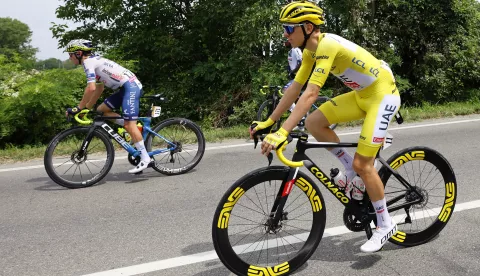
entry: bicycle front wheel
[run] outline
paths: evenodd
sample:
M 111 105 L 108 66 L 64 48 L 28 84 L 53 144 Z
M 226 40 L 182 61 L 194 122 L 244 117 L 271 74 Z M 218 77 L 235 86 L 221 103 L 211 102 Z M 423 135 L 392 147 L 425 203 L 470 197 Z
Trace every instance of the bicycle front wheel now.
M 272 166 L 251 172 L 234 183 L 222 198 L 215 212 L 212 228 L 212 236 L 215 249 L 220 259 L 227 268 L 237 275 L 288 275 L 303 265 L 315 251 L 323 235 L 325 226 L 326 214 L 324 200 L 318 188 L 310 178 L 302 172 L 298 171 L 295 184 L 292 189 L 284 206 L 280 221 L 273 226 L 271 219 L 272 210 L 282 195 L 281 187 L 284 187 L 289 174 L 289 167 Z
M 81 151 L 81 146 L 87 135 L 91 127 L 75 127 L 57 134 L 48 145 L 44 155 L 44 165 L 47 173 L 52 180 L 63 187 L 70 188 L 82 188 L 91 186 L 102 180 L 108 173 L 111 168 L 114 161 L 114 149 L 110 140 L 100 130 L 95 129 L 92 137 L 85 150 Z
M 425 147 L 411 147 L 398 152 L 388 159 L 387 163 L 395 170 L 411 185 L 412 189 L 406 188 L 387 168 L 383 168 L 378 172 L 385 186 L 385 197 L 389 212 L 396 222 L 398 231 L 389 241 L 395 244 L 403 246 L 413 246 L 425 243 L 438 235 L 448 222 L 453 212 L 457 195 L 457 186 L 454 172 L 448 161 L 438 151 Z
M 146 149 L 150 152 L 156 150 L 171 149 L 167 151 L 151 157 L 155 160 L 153 168 L 160 173 L 168 175 L 176 175 L 186 173 L 195 167 L 201 160 L 204 154 L 205 148 L 205 138 L 199 126 L 189 120 L 181 118 L 172 118 L 161 122 L 153 127 L 152 131 L 158 134 L 159 136 L 150 133 L 147 138 L 146 143 Z

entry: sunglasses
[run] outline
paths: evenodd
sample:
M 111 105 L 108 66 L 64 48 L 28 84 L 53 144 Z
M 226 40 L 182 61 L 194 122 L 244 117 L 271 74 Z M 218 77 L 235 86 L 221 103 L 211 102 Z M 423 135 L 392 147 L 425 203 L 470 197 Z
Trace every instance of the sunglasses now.
M 294 32 L 294 28 L 299 26 L 303 26 L 305 24 L 284 24 L 282 25 L 285 31 L 288 35 L 292 34 Z

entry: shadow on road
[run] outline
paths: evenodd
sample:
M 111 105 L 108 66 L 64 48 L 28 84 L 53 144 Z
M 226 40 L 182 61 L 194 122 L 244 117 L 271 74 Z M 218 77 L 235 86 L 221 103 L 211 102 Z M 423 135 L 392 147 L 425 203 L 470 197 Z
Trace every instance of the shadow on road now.
M 360 250 L 360 246 L 366 241 L 366 236 L 362 235 L 351 238 L 345 238 L 345 236 L 338 236 L 323 238 L 314 254 L 310 257 L 308 262 L 306 263 L 293 274 L 300 274 L 304 270 L 308 270 L 309 262 L 314 261 L 350 263 L 350 268 L 356 270 L 364 270 L 372 267 L 378 262 L 382 260 L 382 251 L 389 250 L 387 251 L 402 249 L 402 247 L 389 243 L 388 242 L 380 252 L 371 254 L 362 253 Z M 207 276 L 233 275 L 222 263 L 219 259 L 212 261 L 206 262 L 202 265 L 207 269 L 211 266 L 211 269 L 194 274 L 194 276 Z M 187 255 L 199 253 L 213 250 L 213 243 L 201 243 L 189 246 L 183 249 L 182 252 Z

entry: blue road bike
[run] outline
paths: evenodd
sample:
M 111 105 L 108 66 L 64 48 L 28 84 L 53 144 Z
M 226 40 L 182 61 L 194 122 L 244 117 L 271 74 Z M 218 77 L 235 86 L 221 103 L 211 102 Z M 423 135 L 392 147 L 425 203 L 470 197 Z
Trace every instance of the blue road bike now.
M 122 128 L 115 129 L 106 121 L 121 118 L 104 116 L 100 113 L 84 110 L 73 118 L 82 125 L 68 129 L 57 134 L 47 146 L 44 157 L 44 164 L 48 175 L 55 183 L 68 188 L 80 188 L 92 186 L 102 180 L 109 172 L 114 162 L 115 150 L 112 139 L 128 152 L 128 161 L 135 166 L 140 162 L 140 152 L 125 140 L 125 134 L 121 132 Z M 140 117 L 141 129 L 146 148 L 153 161 L 148 166 L 161 173 L 168 175 L 176 175 L 186 173 L 195 167 L 202 159 L 205 149 L 205 139 L 200 127 L 193 122 L 183 118 L 173 118 L 167 119 L 151 127 L 151 119 L 160 116 L 161 107 L 152 105 L 150 115 L 146 117 Z M 153 101 L 164 102 L 165 98 L 159 95 L 141 97 Z M 93 120 L 89 117 L 94 113 Z

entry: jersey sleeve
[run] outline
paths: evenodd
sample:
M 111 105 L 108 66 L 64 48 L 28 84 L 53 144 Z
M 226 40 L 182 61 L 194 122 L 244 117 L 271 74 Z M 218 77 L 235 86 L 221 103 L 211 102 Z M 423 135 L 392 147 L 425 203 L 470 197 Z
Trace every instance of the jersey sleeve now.
M 317 85 L 321 88 L 325 83 L 335 59 L 336 56 L 339 50 L 339 45 L 335 40 L 328 37 L 324 37 L 318 45 L 315 57 L 315 67 L 311 76 L 309 82 L 310 83 Z
M 312 52 L 306 49 L 303 50 L 302 59 L 302 63 L 296 75 L 294 80 L 302 85 L 304 85 L 310 76 L 311 71 L 314 64 L 315 58 L 315 54 Z
M 96 77 L 97 77 L 95 73 L 95 64 L 93 59 L 87 59 L 83 61 L 83 65 L 87 80 L 87 83 L 96 82 Z

